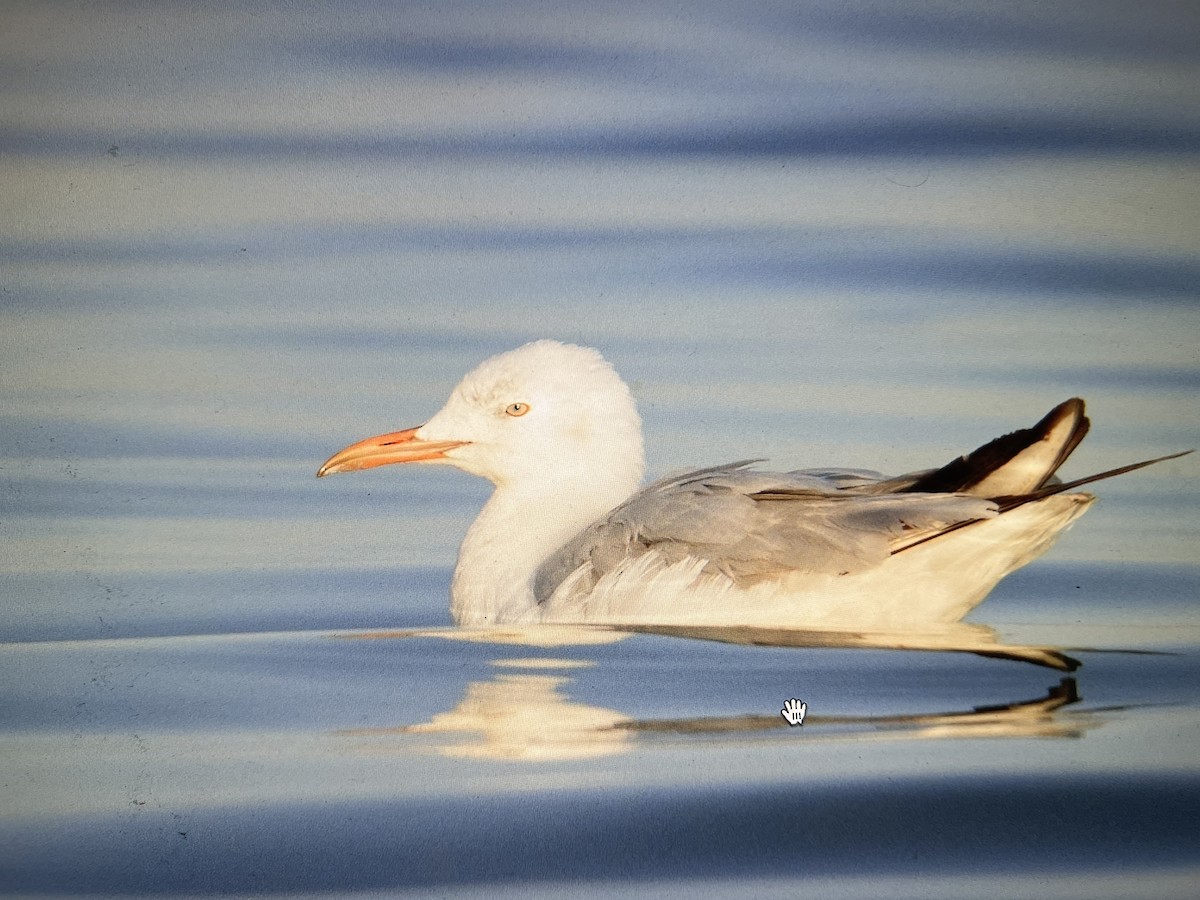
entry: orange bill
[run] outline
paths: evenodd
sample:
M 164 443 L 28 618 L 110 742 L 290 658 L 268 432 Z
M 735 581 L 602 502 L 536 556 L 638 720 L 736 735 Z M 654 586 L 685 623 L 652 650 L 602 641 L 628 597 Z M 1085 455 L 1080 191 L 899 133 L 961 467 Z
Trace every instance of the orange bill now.
M 329 458 L 317 472 L 317 477 L 344 472 L 371 468 L 391 464 L 437 460 L 444 458 L 446 452 L 467 443 L 463 441 L 427 441 L 415 437 L 419 427 L 376 436 L 351 445 L 339 451 Z

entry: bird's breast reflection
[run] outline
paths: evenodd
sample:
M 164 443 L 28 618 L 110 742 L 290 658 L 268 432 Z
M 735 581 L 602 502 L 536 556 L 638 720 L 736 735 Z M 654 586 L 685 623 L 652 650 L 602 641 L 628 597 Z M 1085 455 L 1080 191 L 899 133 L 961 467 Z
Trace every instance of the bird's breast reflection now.
M 501 672 L 489 680 L 471 682 L 460 700 L 452 709 L 434 716 L 427 722 L 397 728 L 363 729 L 343 734 L 384 739 L 395 736 L 430 735 L 440 738 L 429 744 L 442 756 L 531 761 L 592 758 L 625 752 L 634 741 L 633 732 L 620 727 L 630 720 L 617 711 L 572 701 L 561 691 L 572 679 L 565 675 Z M 560 662 L 565 668 L 574 664 L 568 660 L 529 660 L 532 669 L 545 670 Z M 511 659 L 494 664 L 513 667 Z M 387 750 L 387 744 L 379 743 L 375 746 Z

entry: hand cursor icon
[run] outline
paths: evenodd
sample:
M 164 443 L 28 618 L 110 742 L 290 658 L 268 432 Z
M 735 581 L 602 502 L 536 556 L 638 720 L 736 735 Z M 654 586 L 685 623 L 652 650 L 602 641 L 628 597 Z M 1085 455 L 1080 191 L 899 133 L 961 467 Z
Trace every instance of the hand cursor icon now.
M 790 726 L 795 726 L 802 725 L 807 709 L 806 702 L 793 698 L 786 701 L 780 713 Z

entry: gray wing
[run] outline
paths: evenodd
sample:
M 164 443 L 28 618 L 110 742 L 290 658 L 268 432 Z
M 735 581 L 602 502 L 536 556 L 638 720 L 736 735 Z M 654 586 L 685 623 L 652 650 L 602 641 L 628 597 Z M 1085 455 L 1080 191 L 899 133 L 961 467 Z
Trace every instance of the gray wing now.
M 892 540 L 902 534 L 917 534 L 996 514 L 996 504 L 986 499 L 955 494 L 901 492 L 912 484 L 913 476 L 887 480 L 860 470 L 815 470 L 777 473 L 746 468 L 754 461 L 744 461 L 670 477 L 652 484 L 584 530 L 545 561 L 535 577 L 534 590 L 538 602 L 545 602 L 564 579 L 585 565 L 592 584 L 629 559 L 653 551 L 670 563 L 689 557 L 707 560 L 706 570 L 719 571 L 741 585 L 790 571 L 833 574 L 861 571 L 877 565 L 889 555 Z

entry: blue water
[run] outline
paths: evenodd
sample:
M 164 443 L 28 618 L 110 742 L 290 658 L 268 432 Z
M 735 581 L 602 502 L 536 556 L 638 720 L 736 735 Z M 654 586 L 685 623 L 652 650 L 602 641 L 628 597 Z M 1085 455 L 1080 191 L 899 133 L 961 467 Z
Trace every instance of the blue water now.
M 154 3 L 103 8 L 17 3 L 0 12 L 0 322 L 0 894 L 40 896 L 340 894 L 999 897 L 1193 896 L 1199 872 L 1200 469 L 1190 456 L 1096 486 L 1102 501 L 1041 561 L 1006 580 L 969 618 L 1006 647 L 1056 647 L 1083 664 L 1073 673 L 975 653 L 834 645 L 758 646 L 657 634 L 571 634 L 535 646 L 517 636 L 472 640 L 448 627 L 448 584 L 456 550 L 488 487 L 452 470 L 381 471 L 316 482 L 316 466 L 351 440 L 423 422 L 462 374 L 487 355 L 544 336 L 599 346 L 631 384 L 644 418 L 651 474 L 760 455 L 779 467 L 854 466 L 894 472 L 940 464 L 1081 394 L 1094 427 L 1065 470 L 1068 478 L 1199 445 L 1200 212 L 1199 20 L 1177 4 L 973 4 L 457 4 L 423 8 L 364 2 L 304 11 L 252 4 L 232 13 Z M 804 726 L 788 728 L 778 710 L 792 696 L 809 704 Z

